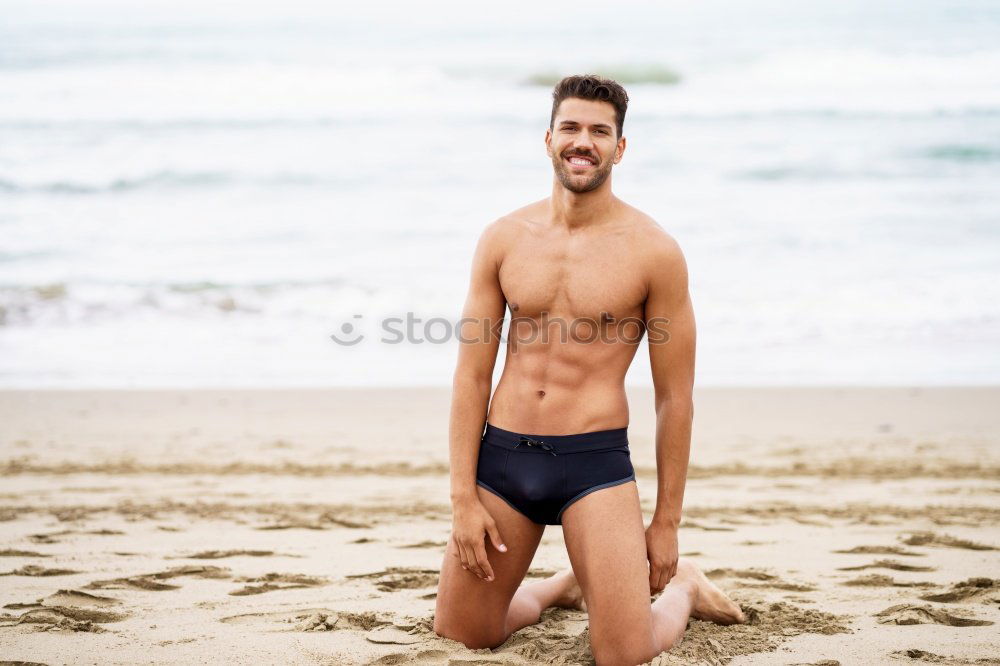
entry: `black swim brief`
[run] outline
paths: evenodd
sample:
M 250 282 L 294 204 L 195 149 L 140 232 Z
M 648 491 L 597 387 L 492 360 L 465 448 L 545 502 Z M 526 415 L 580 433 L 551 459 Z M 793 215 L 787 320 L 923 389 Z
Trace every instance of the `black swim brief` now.
M 635 480 L 635 474 L 631 462 L 626 428 L 590 432 L 572 435 L 527 435 L 504 430 L 487 423 L 481 442 L 477 468 L 477 484 L 506 501 L 510 506 L 536 523 L 546 525 L 561 524 L 562 514 L 571 504 L 594 491 Z

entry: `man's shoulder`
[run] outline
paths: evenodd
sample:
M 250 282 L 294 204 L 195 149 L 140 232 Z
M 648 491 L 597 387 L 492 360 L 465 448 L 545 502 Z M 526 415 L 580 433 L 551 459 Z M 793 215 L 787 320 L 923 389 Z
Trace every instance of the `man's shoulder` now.
M 637 246 L 648 256 L 657 261 L 669 261 L 684 257 L 678 240 L 650 215 L 629 204 L 625 204 L 630 219 L 630 223 Z
M 677 285 L 686 290 L 687 283 L 687 263 L 680 245 L 676 238 L 651 216 L 631 206 L 632 214 L 633 241 L 637 258 L 645 277 L 648 295 L 655 288 L 661 292 L 665 286 L 668 293 L 673 291 Z
M 513 230 L 520 229 L 528 225 L 538 224 L 543 218 L 548 209 L 548 199 L 546 198 L 525 205 L 507 213 L 495 220 L 493 224 L 497 225 L 505 229 Z
M 528 227 L 537 223 L 544 211 L 544 207 L 547 200 L 543 199 L 526 205 L 505 214 L 486 224 L 482 231 L 482 236 L 492 243 L 501 243 L 512 238 Z

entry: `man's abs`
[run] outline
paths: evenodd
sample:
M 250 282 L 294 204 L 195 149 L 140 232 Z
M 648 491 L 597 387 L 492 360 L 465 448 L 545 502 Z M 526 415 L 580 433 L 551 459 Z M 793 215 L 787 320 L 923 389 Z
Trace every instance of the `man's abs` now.
M 609 372 L 609 368 L 569 367 L 563 367 L 561 373 L 549 367 L 547 372 L 539 372 L 537 368 L 526 369 L 523 360 L 508 352 L 507 364 L 491 400 L 486 422 L 512 432 L 543 435 L 566 435 L 628 427 L 629 411 L 624 385 L 624 375 L 628 365 L 627 360 L 621 372 Z

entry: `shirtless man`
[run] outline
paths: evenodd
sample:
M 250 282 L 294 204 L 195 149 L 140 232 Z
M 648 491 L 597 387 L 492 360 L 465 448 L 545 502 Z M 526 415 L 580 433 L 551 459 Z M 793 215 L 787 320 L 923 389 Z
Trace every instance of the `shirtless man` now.
M 544 143 L 554 168 L 552 195 L 492 222 L 483 230 L 474 254 L 470 287 L 464 308 L 450 419 L 451 494 L 454 526 L 442 564 L 434 621 L 434 632 L 473 648 L 498 647 L 516 630 L 539 621 L 541 612 L 552 605 L 588 611 L 592 654 L 598 665 L 640 665 L 680 641 L 690 616 L 727 625 L 744 621 L 742 610 L 686 558 L 679 558 L 677 535 L 687 471 L 693 410 L 695 328 L 685 260 L 677 242 L 647 215 L 617 198 L 611 191 L 611 170 L 622 158 L 627 143 L 621 131 L 629 98 L 619 83 L 592 75 L 563 78 L 553 91 L 553 110 Z M 645 529 L 625 432 L 630 419 L 623 379 L 645 332 L 648 339 L 656 409 L 657 502 L 650 526 Z M 547 524 L 561 524 L 571 567 L 545 580 L 521 585 Z M 504 372 L 490 401 L 492 378 L 506 306 L 512 314 Z

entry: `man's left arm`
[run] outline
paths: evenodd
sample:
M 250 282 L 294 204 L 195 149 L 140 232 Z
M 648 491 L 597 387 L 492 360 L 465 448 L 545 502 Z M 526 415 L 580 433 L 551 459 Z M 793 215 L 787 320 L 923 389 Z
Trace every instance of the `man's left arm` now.
M 646 531 L 647 553 L 650 565 L 650 584 L 651 594 L 662 590 L 675 574 L 679 555 L 677 533 L 680 520 L 688 467 L 693 413 L 693 393 L 696 331 L 693 310 L 689 292 L 687 267 L 682 251 L 673 238 L 668 236 L 657 250 L 650 277 L 645 309 L 651 369 L 655 395 L 656 429 L 657 497 L 653 518 Z

